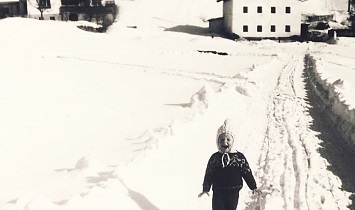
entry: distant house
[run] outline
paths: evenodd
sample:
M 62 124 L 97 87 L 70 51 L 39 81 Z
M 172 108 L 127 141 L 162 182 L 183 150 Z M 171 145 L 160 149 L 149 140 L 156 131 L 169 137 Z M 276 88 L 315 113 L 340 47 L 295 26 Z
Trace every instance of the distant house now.
M 210 19 L 208 20 L 209 22 L 209 28 L 210 32 L 218 32 L 216 33 L 224 31 L 223 21 L 223 17 L 221 17 L 219 18 Z
M 61 5 L 59 0 L 43 0 L 40 2 L 44 2 L 47 5 L 43 11 L 43 19 L 46 20 L 60 20 L 60 18 L 59 9 Z M 38 8 L 38 2 L 37 4 L 36 0 L 27 0 L 28 2 L 28 16 L 29 18 L 40 19 L 41 15 L 40 11 L 36 8 Z
M 114 1 L 104 1 L 104 5 L 101 0 L 61 0 L 62 4 L 60 11 L 61 19 L 67 21 L 74 21 L 83 20 L 91 22 L 95 22 L 106 27 L 107 26 L 112 24 L 116 15 L 117 11 L 117 7 Z
M 13 17 L 23 16 L 27 16 L 27 1 L 25 0 L 0 0 L 0 18 Z
M 260 0 L 256 1 L 244 0 L 223 0 L 223 32 L 232 35 L 236 35 L 247 38 L 281 38 L 286 37 L 299 36 L 301 31 L 301 14 L 297 0 Z

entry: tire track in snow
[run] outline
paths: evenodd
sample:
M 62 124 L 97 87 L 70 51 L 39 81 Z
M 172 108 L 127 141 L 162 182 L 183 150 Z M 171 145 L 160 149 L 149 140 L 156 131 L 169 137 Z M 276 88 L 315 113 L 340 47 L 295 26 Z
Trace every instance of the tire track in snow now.
M 123 66 L 131 69 L 153 73 L 158 73 L 175 76 L 184 77 L 191 79 L 198 80 L 202 80 L 220 85 L 224 84 L 227 80 L 232 80 L 233 78 L 229 76 L 225 76 L 212 73 L 204 72 L 192 71 L 182 70 L 171 68 L 158 67 L 138 64 L 123 63 L 111 61 L 103 61 L 92 59 L 87 58 L 73 57 L 57 56 L 57 58 L 62 59 L 69 59 L 87 62 L 103 63 L 112 65 Z
M 276 87 L 271 97 L 268 108 L 268 123 L 262 148 L 261 155 L 259 161 L 259 165 L 262 171 L 259 176 L 261 181 L 261 185 L 264 195 L 258 199 L 258 209 L 308 209 L 306 197 L 307 192 L 306 181 L 307 180 L 308 158 L 306 150 L 302 141 L 303 130 L 302 126 L 303 106 L 298 102 L 300 101 L 296 94 L 294 83 L 294 74 L 297 68 L 302 66 L 302 58 L 297 59 L 292 57 L 289 61 L 283 68 L 282 72 L 279 77 Z M 283 166 L 283 168 L 277 168 L 277 166 Z
M 301 56 L 297 57 L 290 58 L 288 63 L 284 66 L 280 74 L 274 91 L 270 96 L 267 114 L 267 125 L 261 151 L 260 158 L 258 163 L 260 171 L 256 174 L 261 184 L 260 188 L 264 193 L 253 205 L 249 205 L 248 210 L 254 209 L 264 209 L 268 210 L 281 209 L 293 210 L 314 209 L 343 209 L 347 204 L 347 198 L 346 193 L 341 191 L 341 183 L 337 177 L 330 171 L 328 162 L 319 155 L 320 143 L 319 134 L 310 128 L 315 119 L 310 116 L 310 111 L 308 95 L 306 94 L 306 82 L 303 78 L 303 64 Z
M 300 173 L 309 168 L 308 161 L 308 155 L 305 146 L 299 133 L 290 127 L 290 123 L 285 124 L 289 135 L 288 142 L 289 145 L 292 150 L 292 154 L 293 168 L 295 173 L 296 181 L 296 186 L 294 192 L 294 197 L 295 201 L 294 204 L 295 209 L 299 209 L 305 205 L 301 202 L 306 201 L 306 182 L 305 177 L 301 175 L 306 173 Z M 289 122 L 293 119 L 295 113 L 300 114 L 300 116 L 303 116 L 303 111 L 299 109 L 302 107 L 299 102 L 294 84 L 295 83 L 294 79 L 294 75 L 297 67 L 296 63 L 296 67 L 292 66 L 292 71 L 288 79 L 288 84 L 290 85 L 292 98 L 293 103 L 294 113 L 291 112 L 291 116 L 289 115 L 287 116 L 292 118 L 288 120 Z M 299 129 L 300 125 L 300 120 L 297 119 L 297 121 L 291 125 L 296 125 Z M 298 164 L 303 163 L 302 166 Z M 301 201 L 300 204 L 297 200 Z M 298 131 L 302 131 L 301 129 Z
M 302 199 L 300 198 L 301 178 L 299 170 L 302 168 L 298 166 L 298 160 L 299 154 L 297 145 L 298 135 L 292 128 L 298 122 L 291 122 L 296 117 L 298 105 L 296 99 L 296 95 L 293 84 L 293 74 L 295 70 L 291 61 L 284 67 L 285 71 L 280 75 L 275 94 L 273 98 L 274 116 L 274 120 L 277 122 L 276 127 L 281 134 L 281 143 L 283 143 L 285 151 L 284 156 L 284 172 L 281 177 L 282 189 L 282 194 L 284 199 L 285 205 L 284 204 L 285 209 L 300 209 Z M 294 188 L 294 191 L 290 191 L 289 188 Z M 291 184 L 291 187 L 287 186 Z

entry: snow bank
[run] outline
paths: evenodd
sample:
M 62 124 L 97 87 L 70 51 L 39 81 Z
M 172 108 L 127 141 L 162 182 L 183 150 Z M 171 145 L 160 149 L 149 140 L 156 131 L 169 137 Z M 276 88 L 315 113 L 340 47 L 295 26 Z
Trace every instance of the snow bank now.
M 324 78 L 318 71 L 318 69 L 324 68 L 321 64 L 314 59 L 311 55 L 305 55 L 305 68 L 307 74 L 309 78 L 309 82 L 312 84 L 313 90 L 325 112 L 327 113 L 331 120 L 334 124 L 336 128 L 343 137 L 351 143 L 355 152 L 355 109 L 350 107 L 343 99 L 342 93 L 338 89 L 343 87 L 346 84 L 340 79 L 334 81 L 330 81 Z

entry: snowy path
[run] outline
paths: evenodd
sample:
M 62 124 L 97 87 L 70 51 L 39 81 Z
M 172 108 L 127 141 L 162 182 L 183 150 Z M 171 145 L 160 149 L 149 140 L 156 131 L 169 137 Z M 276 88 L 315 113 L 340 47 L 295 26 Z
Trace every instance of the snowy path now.
M 284 66 L 278 78 L 276 87 L 270 97 L 269 104 L 267 108 L 267 126 L 265 135 L 260 152 L 260 157 L 258 163 L 259 168 L 256 174 L 260 182 L 260 188 L 265 193 L 254 202 L 247 203 L 247 209 L 336 209 L 342 209 L 347 206 L 345 201 L 338 202 L 342 199 L 338 196 L 340 192 L 339 187 L 339 181 L 332 173 L 327 170 L 328 163 L 320 157 L 317 151 L 319 140 L 314 131 L 310 129 L 313 119 L 309 116 L 308 111 L 309 106 L 307 101 L 302 73 L 303 71 L 303 56 L 294 54 Z M 321 174 L 329 174 L 325 177 Z
M 250 98 L 244 100 L 247 104 L 244 114 L 237 112 L 237 117 L 242 119 L 243 123 L 239 127 L 238 147 L 248 154 L 258 154 L 258 158 L 254 172 L 259 182 L 259 188 L 263 191 L 263 195 L 256 199 L 246 197 L 240 208 L 249 210 L 262 209 L 270 210 L 277 209 L 297 210 L 304 209 L 345 209 L 349 203 L 349 195 L 340 189 L 342 181 L 329 170 L 329 162 L 318 152 L 322 141 L 318 132 L 311 128 L 315 120 L 310 114 L 309 96 L 306 91 L 306 82 L 304 76 L 304 59 L 305 51 L 301 52 L 287 53 L 283 52 L 283 56 L 274 58 L 272 62 L 258 67 L 248 73 L 246 77 L 238 75 L 234 88 L 237 92 Z M 191 162 L 191 167 L 196 167 L 202 161 Z M 189 203 L 194 192 L 186 194 Z M 154 173 L 149 177 L 165 177 Z M 221 81 L 232 78 L 214 78 Z M 187 73 L 178 72 L 177 76 L 182 76 Z M 194 183 L 198 182 L 199 178 L 194 176 Z M 193 152 L 185 149 L 184 153 L 189 154 Z M 170 162 L 181 163 L 173 158 Z M 233 105 L 241 108 L 241 103 Z M 189 139 L 188 135 L 180 139 Z M 176 210 L 183 206 L 176 205 Z M 135 178 L 130 178 L 132 184 Z M 164 205 L 157 205 L 165 209 Z M 259 105 L 265 103 L 265 107 Z M 255 92 L 253 88 L 259 89 Z M 208 79 L 205 81 L 214 81 Z M 274 87 L 270 85 L 275 83 Z M 244 193 L 248 191 L 243 189 Z
M 263 170 L 259 176 L 263 178 L 261 188 L 265 190 L 265 198 L 261 200 L 261 209 L 269 209 L 268 203 L 272 203 L 274 209 L 276 203 L 280 204 L 275 209 L 305 209 L 307 205 L 305 197 L 306 195 L 306 174 L 304 171 L 309 167 L 308 162 L 308 156 L 302 141 L 305 130 L 304 128 L 304 119 L 302 119 L 304 108 L 301 104 L 294 87 L 294 76 L 296 68 L 299 67 L 299 59 L 293 59 L 285 65 L 281 74 L 278 79 L 277 86 L 272 95 L 268 109 L 268 125 L 260 156 L 259 165 Z M 274 168 L 273 166 L 283 165 L 283 168 Z M 292 129 L 298 126 L 298 130 Z M 274 203 L 273 200 L 278 200 Z M 295 189 L 293 191 L 288 189 Z

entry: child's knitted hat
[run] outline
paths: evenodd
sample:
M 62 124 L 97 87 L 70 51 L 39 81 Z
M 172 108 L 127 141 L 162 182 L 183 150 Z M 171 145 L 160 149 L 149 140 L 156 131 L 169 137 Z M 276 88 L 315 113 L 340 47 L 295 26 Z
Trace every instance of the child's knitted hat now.
M 234 141 L 235 137 L 235 136 L 232 130 L 232 124 L 230 119 L 227 119 L 223 122 L 225 123 L 221 126 L 219 128 L 217 132 L 217 136 L 216 141 L 219 152 L 223 153 L 221 160 L 221 161 L 223 168 L 229 165 L 230 161 L 231 160 L 229 155 L 228 152 L 222 151 L 219 145 L 218 139 L 221 134 L 229 134 L 233 139 Z M 224 160 L 226 157 L 226 163 Z
M 235 138 L 235 136 L 232 130 L 233 130 L 231 120 L 229 119 L 227 119 L 223 122 L 225 123 L 221 126 L 219 128 L 217 132 L 217 145 L 218 143 L 218 139 L 220 135 L 224 133 L 227 134 L 231 135 L 234 140 Z

